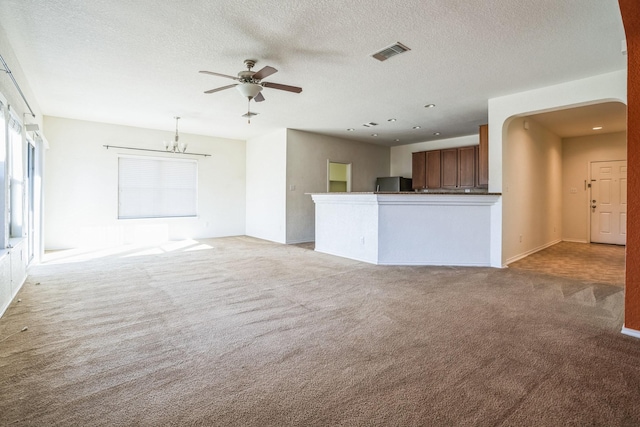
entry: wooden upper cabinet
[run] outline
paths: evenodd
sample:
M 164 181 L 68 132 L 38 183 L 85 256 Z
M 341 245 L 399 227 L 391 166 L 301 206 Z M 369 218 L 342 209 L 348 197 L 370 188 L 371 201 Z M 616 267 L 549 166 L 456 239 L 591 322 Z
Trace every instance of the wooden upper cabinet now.
M 421 189 L 425 188 L 426 184 L 426 152 L 422 152 L 418 152 L 412 153 L 412 187 L 415 191 L 415 189 Z
M 441 188 L 457 188 L 458 184 L 458 148 L 441 150 Z
M 480 165 L 479 154 L 481 149 L 477 145 L 457 148 L 425 151 L 412 153 L 412 186 L 413 190 L 432 189 L 465 189 L 478 187 L 480 180 Z
M 458 188 L 471 188 L 475 187 L 476 175 L 476 147 L 474 146 L 459 148 L 458 151 Z
M 441 188 L 441 150 L 434 150 L 426 152 L 426 188 Z
M 478 181 L 477 183 L 478 187 L 488 188 L 488 171 L 489 167 L 488 156 L 488 125 L 481 125 L 479 131 L 478 163 Z

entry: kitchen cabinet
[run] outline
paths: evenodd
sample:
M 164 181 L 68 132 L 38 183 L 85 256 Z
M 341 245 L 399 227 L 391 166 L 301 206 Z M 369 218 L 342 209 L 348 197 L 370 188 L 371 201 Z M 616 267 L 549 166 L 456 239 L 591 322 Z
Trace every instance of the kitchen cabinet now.
M 471 146 L 469 147 L 463 147 L 458 149 L 457 181 L 457 188 L 471 188 L 475 187 L 476 181 L 476 146 Z
M 476 146 L 465 147 L 441 150 L 442 164 L 442 183 L 441 187 L 449 189 L 470 188 L 475 187 L 476 177 Z
M 412 189 L 417 190 L 421 189 L 426 188 L 426 152 L 416 152 L 412 154 Z
M 414 190 L 431 189 L 449 189 L 453 190 L 477 188 L 488 188 L 488 153 L 487 126 L 483 125 L 481 129 L 480 137 L 481 145 L 427 151 L 412 153 L 412 174 Z
M 412 188 L 415 190 L 441 188 L 441 150 L 433 150 L 431 151 L 412 153 Z
M 441 188 L 441 151 L 439 150 L 426 151 L 426 188 Z
M 478 163 L 478 176 L 477 185 L 478 187 L 487 188 L 488 186 L 488 171 L 489 167 L 488 156 L 488 125 L 481 125 L 479 129 Z
M 441 150 L 441 188 L 454 189 L 458 187 L 458 148 L 454 148 L 450 149 Z

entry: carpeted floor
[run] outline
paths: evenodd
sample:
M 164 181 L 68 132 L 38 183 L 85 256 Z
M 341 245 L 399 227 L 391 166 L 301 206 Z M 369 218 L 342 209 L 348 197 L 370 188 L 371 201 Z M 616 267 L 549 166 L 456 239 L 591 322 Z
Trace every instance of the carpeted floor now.
M 640 341 L 621 335 L 623 290 L 620 284 L 569 278 L 515 268 L 379 267 L 317 253 L 302 247 L 280 245 L 246 237 L 172 243 L 163 247 L 125 251 L 51 254 L 52 262 L 34 267 L 18 297 L 0 321 L 0 424 L 15 426 L 192 426 L 425 426 L 456 425 L 483 426 L 640 425 Z

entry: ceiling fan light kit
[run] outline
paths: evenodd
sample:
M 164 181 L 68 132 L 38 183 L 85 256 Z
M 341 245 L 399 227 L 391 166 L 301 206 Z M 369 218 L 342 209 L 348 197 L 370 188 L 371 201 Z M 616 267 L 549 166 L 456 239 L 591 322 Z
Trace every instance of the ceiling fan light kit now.
M 254 83 L 244 83 L 246 84 L 236 85 L 236 87 L 241 94 L 245 97 L 251 99 L 257 96 L 263 89 L 261 85 Z

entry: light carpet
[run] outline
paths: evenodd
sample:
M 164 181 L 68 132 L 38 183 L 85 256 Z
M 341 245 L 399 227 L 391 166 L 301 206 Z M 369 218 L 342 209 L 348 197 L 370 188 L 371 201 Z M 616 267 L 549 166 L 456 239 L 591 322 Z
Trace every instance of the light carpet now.
M 372 265 L 246 237 L 234 237 L 109 253 L 51 254 L 55 261 L 33 267 L 23 288 L 0 322 L 0 424 L 15 426 L 479 426 L 640 425 L 640 340 L 621 335 L 623 292 L 622 287 L 513 269 L 434 267 L 389 267 Z

